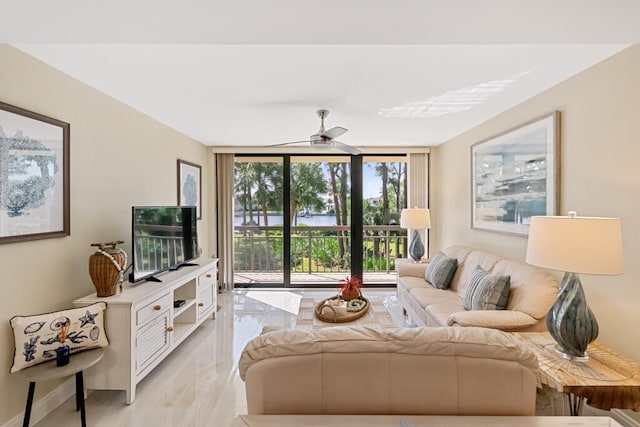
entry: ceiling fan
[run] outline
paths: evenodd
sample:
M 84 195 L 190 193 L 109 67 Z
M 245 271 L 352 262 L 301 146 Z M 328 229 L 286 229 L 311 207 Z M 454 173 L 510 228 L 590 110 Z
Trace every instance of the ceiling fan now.
M 305 140 L 289 142 L 271 145 L 272 146 L 281 146 L 302 143 L 310 143 L 311 148 L 320 149 L 327 149 L 333 147 L 351 154 L 356 155 L 362 152 L 356 148 L 343 143 L 335 139 L 348 131 L 349 130 L 339 125 L 325 131 L 324 120 L 329 114 L 329 110 L 321 109 L 316 111 L 316 114 L 321 118 L 321 125 L 317 133 L 311 135 L 309 139 Z

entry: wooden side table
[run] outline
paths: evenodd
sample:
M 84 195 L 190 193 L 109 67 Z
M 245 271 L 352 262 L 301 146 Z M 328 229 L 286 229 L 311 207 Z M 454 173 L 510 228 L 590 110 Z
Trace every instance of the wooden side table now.
M 69 355 L 70 360 L 68 365 L 57 367 L 55 359 L 51 361 L 39 364 L 22 370 L 17 373 L 20 374 L 29 381 L 29 388 L 27 401 L 23 423 L 23 427 L 28 427 L 33 400 L 36 382 L 52 379 L 68 377 L 75 374 L 76 378 L 76 410 L 80 410 L 82 427 L 86 427 L 86 418 L 84 398 L 84 385 L 82 371 L 92 366 L 102 359 L 104 352 L 104 348 L 99 348 Z
M 608 410 L 612 408 L 629 409 L 640 412 L 640 364 L 624 358 L 596 342 L 591 343 L 587 350 L 589 357 L 588 362 L 579 362 L 566 359 L 555 348 L 555 342 L 548 332 L 532 333 L 513 333 L 536 354 L 539 362 L 538 382 L 541 387 L 545 385 L 565 394 L 568 400 L 571 415 L 580 415 L 585 400 L 590 406 L 604 410 Z

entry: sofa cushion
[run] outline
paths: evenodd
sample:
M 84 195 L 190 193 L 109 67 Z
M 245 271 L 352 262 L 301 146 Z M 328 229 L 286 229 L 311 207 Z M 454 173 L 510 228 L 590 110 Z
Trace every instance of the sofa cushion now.
M 491 272 L 493 268 L 502 258 L 494 254 L 489 253 L 477 250 L 474 250 L 467 254 L 463 261 L 458 258 L 458 270 L 451 285 L 452 289 L 456 290 L 459 296 L 464 299 L 466 292 L 468 286 L 474 273 L 475 267 L 478 266 L 482 267 L 486 271 Z
M 433 320 L 431 323 L 440 326 L 449 326 L 449 320 L 452 315 L 463 310 L 462 302 L 457 303 L 443 303 L 431 304 L 425 308 L 425 312 L 428 317 Z
M 464 310 L 462 300 L 453 292 L 434 288 L 427 285 L 426 287 L 420 288 L 415 288 L 410 291 L 411 298 L 408 305 L 413 309 L 412 311 L 419 314 L 419 319 L 411 319 L 420 321 L 427 326 L 446 326 L 449 314 L 459 311 Z
M 396 263 L 396 271 L 399 278 L 406 277 L 416 277 L 421 279 L 425 279 L 425 271 L 428 264 L 426 263 L 402 262 L 404 263 Z
M 507 309 L 521 311 L 537 319 L 543 319 L 555 301 L 557 297 L 559 285 L 555 277 L 550 273 L 542 269 L 512 260 L 504 259 L 499 262 L 491 272 L 495 274 L 506 275 L 510 275 L 510 294 L 507 306 Z
M 474 270 L 465 295 L 464 302 L 464 308 L 467 310 L 503 310 L 506 306 L 509 295 L 510 285 L 510 277 L 487 273 L 482 267 L 477 266 Z
M 447 326 L 455 326 L 495 328 L 508 332 L 525 330 L 535 325 L 539 321 L 523 312 L 510 310 L 475 310 L 471 311 L 460 311 L 452 313 L 447 320 Z
M 422 309 L 430 305 L 435 304 L 455 305 L 459 307 L 456 311 L 463 310 L 463 301 L 458 297 L 456 293 L 427 286 L 422 288 L 414 288 L 409 291 L 410 295 L 417 300 Z
M 440 289 L 447 289 L 450 284 L 457 267 L 457 258 L 447 257 L 443 252 L 438 252 L 430 262 L 425 272 L 425 279 L 434 287 Z
M 405 289 L 410 290 L 416 288 L 425 288 L 425 286 L 428 286 L 425 281 L 424 275 L 419 278 L 411 276 L 402 277 L 398 279 L 397 284 L 398 287 L 402 287 Z M 429 287 L 431 289 L 435 289 L 430 286 Z

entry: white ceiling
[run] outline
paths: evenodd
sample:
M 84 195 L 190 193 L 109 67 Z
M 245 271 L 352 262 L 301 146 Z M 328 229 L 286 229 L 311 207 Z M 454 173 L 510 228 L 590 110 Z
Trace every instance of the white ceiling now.
M 324 0 L 274 0 L 214 1 L 210 0 L 111 2 L 60 0 L 54 2 L 41 0 L 11 4 L 0 29 L 1 39 L 207 145 L 238 146 L 260 146 L 307 138 L 319 128 L 318 107 L 331 110 L 326 126 L 342 125 L 350 131 L 339 139 L 354 146 L 420 146 L 440 144 L 640 40 L 640 0 L 548 0 L 532 1 L 492 0 Z

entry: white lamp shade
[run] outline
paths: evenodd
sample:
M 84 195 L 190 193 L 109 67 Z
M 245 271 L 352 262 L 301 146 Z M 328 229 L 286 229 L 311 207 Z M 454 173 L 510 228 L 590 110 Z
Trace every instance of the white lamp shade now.
M 621 221 L 615 218 L 564 216 L 533 216 L 531 220 L 527 250 L 526 262 L 532 265 L 566 272 L 603 275 L 610 275 L 623 274 L 623 263 Z
M 409 229 L 419 230 L 420 229 L 427 229 L 431 227 L 430 218 L 430 214 L 429 209 L 421 208 L 406 208 L 401 211 L 400 225 L 402 228 Z

